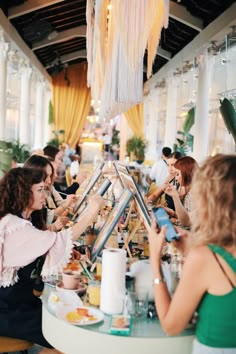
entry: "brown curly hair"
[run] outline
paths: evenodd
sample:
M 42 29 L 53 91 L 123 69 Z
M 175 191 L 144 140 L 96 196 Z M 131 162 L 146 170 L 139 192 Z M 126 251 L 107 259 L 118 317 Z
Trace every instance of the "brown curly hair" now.
M 196 243 L 201 244 L 216 244 L 220 246 L 235 245 L 236 243 L 236 159 L 236 155 L 229 155 L 217 154 L 216 156 L 208 158 L 201 168 L 194 175 L 191 193 L 193 202 L 192 223 L 192 230 L 194 231 L 196 238 Z
M 45 177 L 45 173 L 41 170 L 26 168 L 17 167 L 19 168 L 14 168 L 8 171 L 5 175 L 0 181 L 0 193 L 1 197 L 0 210 L 0 219 L 6 215 L 10 213 L 17 216 L 21 217 L 22 211 L 32 203 L 32 193 L 31 189 L 34 184 L 41 183 Z M 38 228 L 43 229 L 43 224 L 42 226 L 40 221 Z

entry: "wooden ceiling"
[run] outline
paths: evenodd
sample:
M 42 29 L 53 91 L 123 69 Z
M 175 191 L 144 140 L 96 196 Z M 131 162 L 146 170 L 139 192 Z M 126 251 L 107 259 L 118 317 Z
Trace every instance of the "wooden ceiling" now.
M 0 6 L 5 15 L 17 31 L 23 40 L 34 53 L 48 73 L 52 76 L 64 69 L 67 66 L 72 64 L 86 61 L 86 0 L 2 0 Z M 153 66 L 153 75 L 190 42 L 205 28 L 235 2 L 234 0 L 170 0 L 170 10 L 169 27 L 162 30 L 160 43 Z M 145 52 L 144 61 L 144 68 L 146 68 L 147 56 Z M 144 69 L 144 81 L 146 81 L 146 74 Z

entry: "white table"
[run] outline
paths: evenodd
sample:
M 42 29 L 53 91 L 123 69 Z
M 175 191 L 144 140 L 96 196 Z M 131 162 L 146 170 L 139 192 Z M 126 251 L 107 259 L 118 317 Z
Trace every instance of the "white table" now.
M 108 353 L 113 354 L 174 354 L 191 354 L 192 343 L 194 336 L 194 330 L 187 330 L 179 336 L 169 337 L 162 331 L 159 321 L 156 319 L 134 320 L 133 323 L 131 335 L 127 337 L 108 334 L 108 330 L 110 325 L 110 316 L 105 316 L 104 322 L 88 326 L 81 327 L 72 325 L 56 318 L 49 310 L 45 301 L 43 308 L 43 321 L 42 326 L 44 335 L 48 342 L 56 348 L 66 354 L 77 354 L 81 353 L 88 354 L 104 354 Z

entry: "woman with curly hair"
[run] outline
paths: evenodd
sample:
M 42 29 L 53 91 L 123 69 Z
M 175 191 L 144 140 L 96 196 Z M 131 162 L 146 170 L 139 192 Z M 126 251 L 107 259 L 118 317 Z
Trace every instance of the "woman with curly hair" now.
M 34 225 L 34 214 L 40 213 L 45 203 L 44 174 L 42 170 L 26 168 L 14 168 L 7 172 L 5 176 L 0 180 L 0 193 L 1 197 L 0 210 L 0 336 L 8 336 L 28 340 L 45 347 L 41 353 L 51 353 L 51 345 L 47 342 L 42 333 L 41 323 L 42 319 L 42 307 L 41 300 L 33 294 L 35 279 L 41 275 L 45 278 L 52 275 L 57 275 L 69 261 L 72 251 L 73 243 L 80 235 L 93 221 L 104 202 L 101 196 L 93 196 L 88 204 L 87 212 L 82 214 L 78 223 L 72 227 L 59 232 L 53 232 L 46 230 L 42 218 L 40 223 L 37 216 L 38 225 Z
M 47 224 L 49 229 L 53 231 L 57 231 L 61 229 L 68 222 L 68 218 L 64 215 L 66 210 L 73 204 L 75 200 L 75 196 L 73 195 L 68 196 L 66 200 L 63 199 L 53 186 L 54 173 L 55 173 L 54 167 L 52 163 L 49 159 L 44 156 L 38 155 L 31 155 L 24 164 L 24 167 L 36 169 L 42 169 L 45 173 L 46 176 L 44 181 L 45 183 L 45 189 L 47 196 L 46 195 L 47 218 Z
M 156 230 L 156 224 L 153 220 L 152 228 L 149 234 L 150 248 L 150 258 L 154 279 L 155 301 L 159 319 L 165 332 L 171 335 L 176 335 L 185 329 L 196 310 L 199 314 L 196 331 L 196 338 L 193 349 L 193 354 L 235 354 L 236 348 L 236 236 L 236 155 L 217 155 L 208 159 L 195 173 L 191 192 L 193 204 L 192 219 L 192 237 L 194 243 L 187 256 L 179 283 L 172 299 L 169 294 L 161 272 L 161 256 L 162 248 L 165 242 L 166 228 L 162 228 L 158 234 Z M 183 237 L 177 243 L 182 244 Z

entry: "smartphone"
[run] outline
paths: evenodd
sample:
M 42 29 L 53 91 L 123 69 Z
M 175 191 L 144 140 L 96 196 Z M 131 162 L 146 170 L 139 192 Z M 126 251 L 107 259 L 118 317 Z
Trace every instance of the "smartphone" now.
M 172 223 L 169 218 L 169 216 L 163 207 L 154 207 L 152 210 L 154 214 L 156 220 L 160 228 L 165 225 L 167 227 L 166 234 L 166 240 L 167 242 L 171 242 L 173 240 L 178 240 L 179 238 L 179 237 L 174 228 Z

